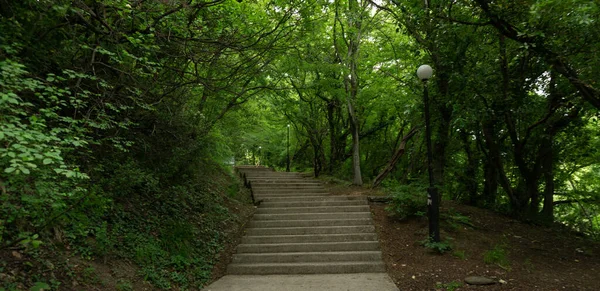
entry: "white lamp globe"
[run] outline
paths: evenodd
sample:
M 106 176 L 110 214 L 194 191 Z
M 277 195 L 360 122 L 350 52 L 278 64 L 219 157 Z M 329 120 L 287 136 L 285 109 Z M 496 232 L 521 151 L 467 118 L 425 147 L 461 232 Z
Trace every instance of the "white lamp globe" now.
M 417 75 L 419 79 L 423 81 L 427 80 L 431 78 L 433 73 L 433 69 L 428 65 L 421 65 L 417 70 Z

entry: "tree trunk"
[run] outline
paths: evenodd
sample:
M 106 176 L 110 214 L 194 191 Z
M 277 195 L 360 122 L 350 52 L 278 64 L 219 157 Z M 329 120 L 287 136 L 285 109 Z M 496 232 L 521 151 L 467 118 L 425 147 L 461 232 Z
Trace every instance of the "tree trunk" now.
M 511 205 L 515 206 L 519 209 L 521 207 L 520 203 L 508 177 L 505 172 L 500 151 L 493 130 L 492 122 L 488 121 L 482 126 L 482 131 L 485 141 L 486 146 L 488 149 L 488 163 L 493 166 L 497 170 L 499 181 L 499 183 L 508 195 Z
M 352 136 L 352 158 L 353 180 L 354 185 L 363 185 L 360 164 L 360 152 L 359 121 L 356 112 L 355 104 L 358 96 L 359 87 L 359 83 L 357 67 L 357 61 L 361 35 L 361 17 L 357 0 L 349 0 L 348 5 L 348 26 L 349 36 L 347 58 L 347 63 L 350 73 L 346 78 L 346 87 L 348 108 L 350 123 L 350 128 Z
M 465 172 L 463 176 L 462 181 L 465 186 L 468 197 L 469 204 L 476 205 L 479 198 L 478 195 L 478 184 L 476 180 L 476 172 L 477 168 L 473 153 L 471 149 L 471 143 L 469 142 L 468 133 L 464 130 L 460 130 L 460 136 L 463 143 L 464 150 L 467 158 L 467 162 L 465 166 Z
M 387 176 L 388 174 L 392 172 L 400 157 L 404 154 L 405 150 L 406 144 L 410 138 L 416 134 L 418 128 L 412 128 L 408 134 L 403 137 L 400 144 L 398 148 L 385 168 L 378 174 L 373 183 L 373 187 L 377 187 Z
M 544 200 L 543 207 L 541 215 L 542 220 L 547 223 L 552 223 L 554 220 L 554 214 L 553 210 L 554 202 L 553 198 L 555 190 L 554 175 L 553 167 L 554 165 L 554 152 L 552 146 L 552 142 L 551 140 L 544 146 L 548 147 L 548 153 L 543 163 L 545 184 L 544 193 Z
M 350 124 L 350 128 L 352 133 L 352 158 L 353 180 L 353 184 L 359 186 L 363 184 L 360 165 L 359 133 L 358 122 L 357 118 L 355 117 L 355 113 L 353 113 L 354 109 L 349 99 L 348 105 L 350 113 L 351 120 Z
M 486 159 L 484 163 L 484 181 L 483 198 L 483 202 L 486 207 L 493 207 L 495 204 L 498 191 L 498 172 L 496 166 L 490 161 Z
M 334 116 L 335 104 L 331 99 L 327 105 L 327 116 L 329 128 L 330 142 L 330 153 L 328 169 L 329 175 L 333 175 L 336 162 L 336 156 L 337 146 L 336 139 L 337 141 L 336 134 L 336 130 Z

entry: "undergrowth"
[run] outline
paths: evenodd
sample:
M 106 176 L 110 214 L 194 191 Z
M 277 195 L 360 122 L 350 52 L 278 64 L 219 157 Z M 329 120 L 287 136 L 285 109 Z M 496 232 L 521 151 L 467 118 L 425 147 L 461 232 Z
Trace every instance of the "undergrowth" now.
M 504 269 L 510 270 L 510 261 L 508 257 L 509 252 L 505 243 L 495 245 L 492 249 L 485 252 L 483 256 L 483 259 L 486 264 L 495 264 Z
M 427 205 L 426 186 L 419 183 L 413 183 L 406 185 L 402 185 L 397 181 L 388 179 L 382 183 L 384 190 L 391 199 L 390 203 L 385 209 L 393 216 L 400 219 L 417 216 L 423 216 L 427 210 Z
M 248 198 L 241 194 L 238 182 L 233 176 L 214 165 L 210 174 L 185 184 L 163 190 L 155 184 L 156 189 L 145 189 L 149 192 L 132 193 L 127 198 L 114 195 L 110 199 L 90 191 L 91 195 L 69 214 L 61 218 L 62 222 L 54 228 L 53 233 L 43 233 L 41 239 L 45 242 L 37 248 L 31 246 L 19 248 L 16 252 L 24 259 L 10 262 L 0 260 L 0 275 L 4 276 L 0 290 L 18 290 L 49 286 L 47 290 L 58 290 L 74 281 L 87 285 L 102 285 L 90 267 L 82 269 L 69 265 L 68 258 L 51 257 L 52 253 L 77 256 L 85 261 L 116 259 L 124 259 L 138 266 L 138 276 L 160 289 L 179 289 L 200 288 L 210 280 L 212 268 L 227 238 L 226 225 L 240 222 L 238 218 L 226 205 L 233 206 L 248 202 Z M 132 290 L 133 286 L 128 280 L 120 280 L 115 287 L 119 290 Z M 6 269 L 18 270 L 17 275 L 11 275 Z M 53 270 L 44 272 L 51 265 Z

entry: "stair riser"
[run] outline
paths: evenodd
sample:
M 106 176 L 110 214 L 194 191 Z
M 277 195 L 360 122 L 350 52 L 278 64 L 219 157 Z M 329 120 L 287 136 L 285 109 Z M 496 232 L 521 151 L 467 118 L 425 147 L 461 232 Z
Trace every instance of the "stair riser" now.
M 245 264 L 252 263 L 297 263 L 320 262 L 338 262 L 361 261 L 381 261 L 381 253 L 376 251 L 372 251 L 370 252 L 335 252 L 311 253 L 285 254 L 238 254 L 233 256 L 233 263 L 241 263 Z
M 275 180 L 276 181 L 271 180 L 253 179 L 248 180 L 253 184 L 253 187 L 256 183 L 256 186 L 261 186 L 257 184 L 259 184 L 263 185 L 272 183 L 283 184 L 294 183 L 292 184 L 299 183 L 303 183 L 307 181 L 303 180 L 291 180 L 287 179 Z M 322 183 L 317 185 L 321 185 L 322 187 Z
M 266 182 L 252 181 L 253 187 L 323 187 L 322 183 L 316 182 L 292 182 L 288 181 L 280 182 Z
M 325 234 L 321 235 L 295 235 L 273 236 L 245 236 L 241 239 L 243 244 L 267 244 L 290 243 L 305 243 L 328 242 L 341 242 L 364 241 L 376 241 L 377 239 L 376 235 L 372 233 L 366 233 L 362 234 L 345 234 L 329 235 Z
M 367 201 L 364 197 L 337 196 L 333 196 L 325 194 L 317 194 L 319 195 L 289 196 L 279 196 L 264 197 L 260 199 L 264 202 L 304 202 L 311 201 L 309 202 L 320 201 Z
M 303 213 L 327 213 L 350 212 L 367 212 L 370 210 L 369 206 L 363 205 L 365 206 L 340 206 L 318 207 L 306 207 L 290 208 L 292 207 L 284 208 L 259 208 L 255 214 L 280 214 Z
M 357 226 L 372 225 L 371 220 L 369 219 L 353 219 L 351 220 L 323 220 L 319 221 L 307 220 L 290 220 L 270 221 L 266 220 L 260 221 L 254 221 L 250 222 L 249 227 L 255 228 L 292 227 L 309 227 L 332 226 Z
M 325 198 L 330 197 L 335 198 L 330 195 L 331 194 L 325 193 L 286 193 L 282 194 L 272 193 L 267 194 L 261 193 L 254 193 L 255 197 L 268 198 L 284 198 L 284 201 L 289 202 L 298 202 L 292 199 L 300 198 L 301 200 L 299 201 L 312 201 L 313 197 L 318 198 Z M 339 200 L 349 200 L 347 199 L 336 199 Z
M 366 201 L 356 200 L 354 201 L 328 201 L 306 202 L 264 202 L 260 204 L 260 208 L 283 208 L 288 207 L 292 208 L 299 207 L 325 207 L 329 206 L 333 207 L 340 206 L 355 206 L 368 205 Z
M 370 213 L 368 212 L 348 212 L 344 213 L 325 213 L 303 214 L 254 214 L 254 220 L 258 221 L 259 220 L 309 220 L 332 219 L 350 219 L 371 218 Z
M 293 244 L 274 244 L 270 245 L 258 244 L 240 244 L 237 249 L 237 253 L 274 253 L 307 252 L 330 252 L 353 251 L 379 251 L 379 245 L 377 241 L 368 241 L 366 242 L 346 242 L 324 243 Z
M 321 266 L 316 265 L 314 266 L 307 265 L 293 266 L 279 266 L 275 264 L 271 266 L 252 266 L 231 264 L 228 268 L 228 274 L 249 275 L 285 274 L 329 274 L 352 273 L 367 273 L 384 272 L 385 270 L 383 263 L 363 263 L 361 264 L 341 264 Z
M 254 236 L 277 235 L 297 235 L 320 234 L 337 234 L 360 233 L 374 233 L 375 230 L 373 226 L 366 225 L 364 226 L 352 226 L 320 227 L 304 227 L 300 228 L 296 227 L 278 228 L 251 228 L 246 230 L 246 235 Z
M 251 178 L 256 178 L 254 177 L 262 178 L 266 178 L 285 177 L 304 178 L 307 176 L 297 173 L 285 173 L 277 172 L 261 171 L 259 172 L 245 172 L 242 174 L 246 174 L 246 178 L 250 177 Z
M 328 191 L 322 188 L 313 188 L 315 189 L 308 188 L 288 189 L 266 188 L 262 189 L 252 188 L 253 192 L 259 194 L 276 194 L 297 193 L 329 193 Z

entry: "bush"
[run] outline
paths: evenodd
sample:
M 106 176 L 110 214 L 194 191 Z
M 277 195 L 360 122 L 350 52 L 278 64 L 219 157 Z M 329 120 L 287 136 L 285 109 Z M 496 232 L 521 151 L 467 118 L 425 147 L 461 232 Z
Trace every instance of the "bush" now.
M 391 214 L 396 217 L 403 219 L 408 217 L 421 216 L 425 214 L 427 209 L 427 194 L 426 187 L 423 185 L 418 183 L 414 183 L 406 185 L 400 185 L 396 182 L 384 181 L 383 186 L 388 195 L 391 199 L 391 201 L 386 209 Z
M 434 251 L 440 254 L 443 254 L 453 249 L 449 241 L 447 240 L 436 242 L 431 238 L 430 239 L 429 237 L 424 240 L 419 242 L 421 245 Z

